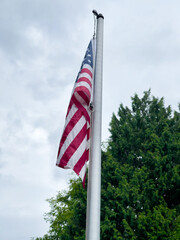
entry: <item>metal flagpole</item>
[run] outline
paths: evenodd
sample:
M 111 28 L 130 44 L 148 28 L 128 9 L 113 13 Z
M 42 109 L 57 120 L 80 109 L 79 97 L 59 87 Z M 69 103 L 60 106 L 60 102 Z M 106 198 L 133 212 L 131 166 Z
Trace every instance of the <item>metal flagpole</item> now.
M 95 67 L 94 90 L 94 106 L 92 116 L 91 140 L 90 159 L 89 163 L 88 178 L 88 182 L 87 205 L 86 228 L 86 240 L 100 240 L 100 214 L 101 192 L 101 132 L 102 110 L 102 81 L 103 59 L 103 30 L 104 18 L 102 14 L 98 14 L 94 9 L 93 12 L 97 18 L 96 44 L 96 52 Z

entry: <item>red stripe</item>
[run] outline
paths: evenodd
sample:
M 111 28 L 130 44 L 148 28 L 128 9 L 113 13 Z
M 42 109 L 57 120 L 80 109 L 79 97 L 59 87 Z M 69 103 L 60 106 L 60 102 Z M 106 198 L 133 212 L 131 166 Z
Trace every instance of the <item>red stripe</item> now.
M 89 159 L 89 149 L 87 149 L 87 162 Z
M 80 82 L 84 82 L 88 83 L 91 88 L 92 88 L 92 84 L 90 80 L 88 78 L 84 77 L 80 77 L 77 82 L 77 83 Z
M 87 140 L 91 139 L 90 138 L 90 128 L 88 128 L 87 131 Z
M 85 73 L 89 74 L 92 79 L 92 73 L 89 69 L 85 68 L 83 68 L 80 73 Z
M 85 93 L 81 91 L 82 92 L 78 92 L 78 96 L 79 94 L 84 101 L 85 101 L 85 105 L 87 106 L 89 106 L 90 99 L 89 98 Z M 80 104 L 84 105 L 83 103 Z M 76 96 L 75 95 L 75 97 L 76 97 Z
M 81 118 L 82 114 L 81 110 L 77 110 L 77 111 L 73 116 L 64 130 L 60 143 L 58 152 L 58 156 L 59 156 L 60 150 L 66 139 L 69 134 L 79 120 Z
M 79 176 L 79 174 L 82 168 L 86 162 L 88 158 L 87 154 L 87 150 L 85 149 L 84 153 L 82 155 L 79 160 L 74 167 L 73 171 L 74 170 Z
M 88 90 L 85 86 L 78 86 L 80 87 L 76 87 L 75 90 L 75 91 L 79 93 L 79 92 L 83 92 L 86 93 L 86 94 L 89 98 L 90 100 L 91 95 L 90 90 L 89 92 L 89 88 Z
M 81 143 L 84 139 L 86 135 L 87 123 L 85 123 L 85 124 L 81 130 L 73 140 L 64 153 L 60 161 L 60 162 L 59 166 L 63 168 L 67 165 L 69 160 L 76 150 L 77 150 Z
M 86 122 L 87 120 L 90 125 L 90 116 L 86 109 L 84 108 L 82 104 L 78 101 L 74 95 L 72 97 L 73 101 L 77 108 L 81 110 L 82 111 L 84 116 L 86 118 Z
M 85 188 L 85 182 L 86 178 L 86 174 L 85 172 L 84 178 L 82 182 L 83 188 Z

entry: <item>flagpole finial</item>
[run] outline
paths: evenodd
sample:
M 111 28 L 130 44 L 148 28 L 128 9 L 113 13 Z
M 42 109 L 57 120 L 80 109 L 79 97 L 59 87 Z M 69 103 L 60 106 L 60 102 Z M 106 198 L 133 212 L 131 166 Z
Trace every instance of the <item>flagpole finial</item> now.
M 94 18 L 94 29 L 93 40 L 95 38 L 96 34 L 96 27 L 97 19 L 99 18 L 103 18 L 104 20 L 104 16 L 100 13 L 98 13 L 95 9 L 93 10 L 92 11 Z
M 103 18 L 104 20 L 104 17 L 100 12 L 97 17 L 98 18 Z
M 104 16 L 100 13 L 98 13 L 95 9 L 93 10 L 92 11 L 92 12 L 96 18 L 100 18 L 100 17 L 104 19 Z

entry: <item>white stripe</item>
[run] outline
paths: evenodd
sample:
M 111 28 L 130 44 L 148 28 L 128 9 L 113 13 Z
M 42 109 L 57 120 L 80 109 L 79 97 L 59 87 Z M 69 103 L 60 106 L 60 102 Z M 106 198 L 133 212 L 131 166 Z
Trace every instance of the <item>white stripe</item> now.
M 85 69 L 86 68 L 92 72 L 93 70 L 93 68 L 88 64 L 84 64 L 82 69 Z
M 87 143 L 86 148 L 87 150 L 90 149 L 90 137 L 88 141 L 87 139 Z
M 87 104 L 84 100 L 78 93 L 79 92 L 75 92 L 74 95 L 75 97 L 82 106 L 86 109 L 87 113 L 89 116 L 90 117 L 91 116 L 91 112 L 89 108 L 89 104 L 88 106 Z M 88 127 L 90 126 L 89 124 Z
M 64 126 L 63 133 L 64 133 L 66 127 L 74 115 L 78 110 L 78 109 L 74 103 L 71 107 L 71 108 L 66 118 L 65 125 Z M 58 166 L 59 165 L 60 159 L 58 155 L 57 162 Z M 63 134 L 61 135 L 63 136 Z
M 85 136 L 85 137 L 77 149 L 74 153 L 69 160 L 67 165 L 68 167 L 73 169 L 76 164 L 79 160 L 86 149 L 87 141 L 87 136 Z
M 91 116 L 91 112 L 89 108 L 89 104 L 88 106 L 87 104 L 84 100 L 78 93 L 79 92 L 75 92 L 74 96 L 75 96 L 79 103 L 84 107 L 86 111 L 89 116 L 90 118 Z M 87 120 L 87 128 L 91 127 L 90 126 L 89 122 Z
M 86 122 L 85 118 L 86 117 L 82 116 L 71 131 L 67 137 L 63 145 L 62 146 L 58 157 L 57 164 L 59 164 L 60 160 L 62 157 L 64 153 L 71 143 L 81 130 Z
M 83 182 L 84 178 L 86 172 L 87 164 L 86 162 L 79 173 L 79 175 Z
M 91 88 L 89 84 L 83 81 L 84 82 L 78 82 L 76 85 L 75 90 L 75 92 L 77 87 L 82 87 L 80 86 L 86 87 L 89 91 L 91 94 Z
M 71 119 L 78 110 L 78 109 L 74 103 L 71 107 L 71 108 L 66 118 L 66 120 L 64 128 L 65 129 L 68 124 L 69 123 Z
M 78 79 L 83 78 L 83 77 L 86 78 L 91 82 L 92 80 L 91 76 L 87 73 L 85 71 L 84 73 L 80 73 Z
M 84 106 L 84 105 L 88 105 L 87 104 L 83 98 L 77 93 L 79 92 L 75 92 L 74 95 L 75 97 L 78 101 L 80 103 Z

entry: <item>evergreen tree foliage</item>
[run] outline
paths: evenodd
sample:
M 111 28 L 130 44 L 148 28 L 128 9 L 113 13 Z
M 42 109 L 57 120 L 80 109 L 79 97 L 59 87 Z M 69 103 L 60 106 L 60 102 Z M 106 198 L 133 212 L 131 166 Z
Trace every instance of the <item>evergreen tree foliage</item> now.
M 107 148 L 102 154 L 102 180 L 101 203 L 101 239 L 106 240 L 136 240 L 176 240 L 180 239 L 180 112 L 172 112 L 171 107 L 165 107 L 163 98 L 160 99 L 152 97 L 149 89 L 140 99 L 136 93 L 132 99 L 132 108 L 124 107 L 121 103 L 117 115 L 113 114 L 110 126 L 110 137 Z M 48 234 L 41 239 L 78 240 L 85 239 L 86 203 L 86 191 L 79 180 L 71 180 L 69 191 L 59 193 L 56 197 L 49 199 L 51 211 L 47 213 L 45 218 L 50 224 L 50 229 Z

